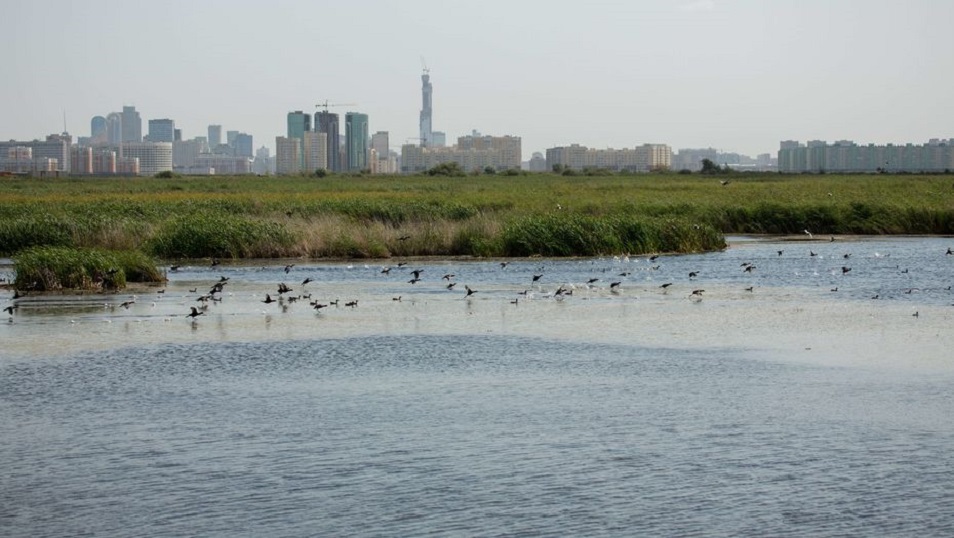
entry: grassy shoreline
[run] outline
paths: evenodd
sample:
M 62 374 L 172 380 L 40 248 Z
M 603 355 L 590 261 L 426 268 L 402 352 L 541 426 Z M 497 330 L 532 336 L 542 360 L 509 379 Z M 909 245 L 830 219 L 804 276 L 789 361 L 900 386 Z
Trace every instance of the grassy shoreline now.
M 0 179 L 0 255 L 9 256 L 36 246 L 138 251 L 157 258 L 386 258 L 394 256 L 468 256 L 487 257 L 574 256 L 708 251 L 725 248 L 724 234 L 800 235 L 806 228 L 816 234 L 847 235 L 954 235 L 954 177 L 942 175 L 819 175 L 735 174 L 725 186 L 717 178 L 697 175 L 659 174 L 565 177 L 546 173 L 520 176 L 410 177 L 215 177 L 92 179 Z

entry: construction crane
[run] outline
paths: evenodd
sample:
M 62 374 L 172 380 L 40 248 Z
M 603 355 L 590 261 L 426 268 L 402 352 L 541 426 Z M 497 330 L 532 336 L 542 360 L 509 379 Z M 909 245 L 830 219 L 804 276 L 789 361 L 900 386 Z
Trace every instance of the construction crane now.
M 328 107 L 352 106 L 358 106 L 354 103 L 337 103 L 331 104 L 327 98 L 324 102 L 320 102 L 316 104 L 316 109 L 320 108 L 324 108 L 324 112 L 328 112 Z

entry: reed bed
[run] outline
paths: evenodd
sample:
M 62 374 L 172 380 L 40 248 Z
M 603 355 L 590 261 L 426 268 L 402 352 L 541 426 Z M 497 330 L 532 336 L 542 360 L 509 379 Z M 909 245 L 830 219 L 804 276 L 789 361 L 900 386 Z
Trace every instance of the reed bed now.
M 156 267 L 155 261 L 141 252 L 131 251 L 112 251 L 55 246 L 26 248 L 15 256 L 16 274 L 14 285 L 17 290 L 45 291 L 72 290 L 116 290 L 124 288 L 128 282 L 161 282 L 165 280 L 164 276 Z
M 253 258 L 257 257 L 366 258 L 419 255 L 489 256 L 570 255 L 699 251 L 723 248 L 722 234 L 800 234 L 806 229 L 818 234 L 954 234 L 954 177 L 942 175 L 818 175 L 736 174 L 723 187 L 717 179 L 695 175 L 659 174 L 566 177 L 546 173 L 520 176 L 410 177 L 371 177 L 287 178 L 257 177 L 0 180 L 0 254 L 10 255 L 34 246 L 59 246 L 138 250 L 162 258 Z

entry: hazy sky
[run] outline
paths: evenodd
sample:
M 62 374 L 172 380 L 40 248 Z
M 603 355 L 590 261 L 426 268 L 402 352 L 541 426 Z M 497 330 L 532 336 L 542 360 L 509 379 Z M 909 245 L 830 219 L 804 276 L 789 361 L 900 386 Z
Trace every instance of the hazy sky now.
M 148 2 L 120 0 L 14 0 L 4 4 L 0 47 L 5 56 L 0 94 L 0 139 L 32 139 L 63 130 L 63 113 L 73 136 L 88 136 L 90 118 L 133 105 L 142 113 L 144 135 L 148 119 L 173 118 L 185 137 L 205 136 L 209 123 L 253 134 L 255 145 L 274 147 L 274 136 L 285 134 L 288 110 L 314 111 L 318 101 L 355 104 L 331 110 L 367 112 L 371 131 L 389 130 L 392 150 L 418 134 L 423 56 L 434 84 L 434 129 L 447 132 L 449 142 L 475 128 L 485 134 L 522 136 L 525 158 L 548 147 L 573 143 L 600 148 L 665 143 L 674 148 L 709 147 L 749 154 L 776 152 L 782 139 L 852 139 L 859 143 L 916 142 L 954 136 L 954 1 L 948 0 L 545 0 L 393 0 L 335 1 L 167 0 Z

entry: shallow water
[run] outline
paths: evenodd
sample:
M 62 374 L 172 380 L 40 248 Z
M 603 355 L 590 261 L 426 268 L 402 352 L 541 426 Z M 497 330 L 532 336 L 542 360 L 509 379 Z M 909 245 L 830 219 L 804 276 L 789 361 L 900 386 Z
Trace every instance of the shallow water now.
M 702 255 L 582 260 L 458 261 L 415 260 L 384 275 L 380 265 L 296 263 L 286 274 L 280 265 L 191 266 L 171 274 L 164 293 L 140 292 L 129 310 L 117 306 L 127 295 L 27 299 L 0 331 L 0 536 L 98 535 L 307 536 L 515 535 L 942 536 L 954 533 L 954 467 L 949 448 L 954 440 L 952 345 L 954 256 L 944 256 L 949 238 L 781 243 L 740 241 L 724 252 Z M 299 294 L 305 277 L 313 300 L 341 302 L 317 312 L 306 301 L 261 304 L 284 280 Z M 222 276 L 230 277 L 223 297 L 193 323 L 184 317 L 197 296 Z M 424 268 L 420 283 L 408 284 L 410 268 Z M 447 291 L 444 273 L 455 273 L 456 289 Z M 574 291 L 561 299 L 553 294 L 562 285 Z M 693 289 L 706 289 L 700 301 L 689 297 Z M 464 284 L 478 291 L 465 299 Z

